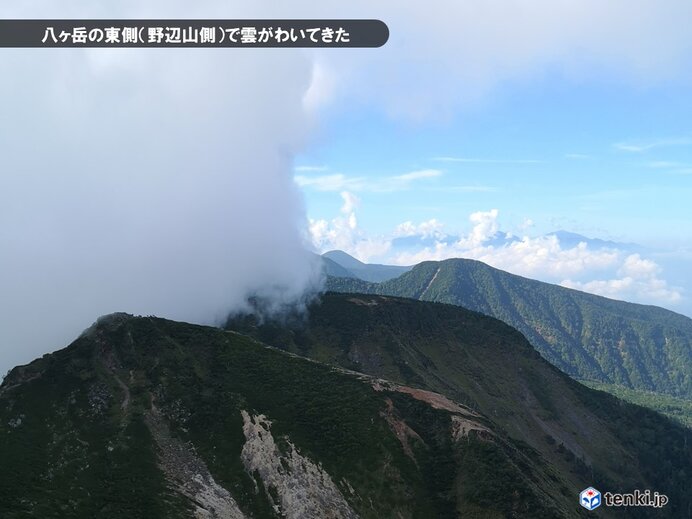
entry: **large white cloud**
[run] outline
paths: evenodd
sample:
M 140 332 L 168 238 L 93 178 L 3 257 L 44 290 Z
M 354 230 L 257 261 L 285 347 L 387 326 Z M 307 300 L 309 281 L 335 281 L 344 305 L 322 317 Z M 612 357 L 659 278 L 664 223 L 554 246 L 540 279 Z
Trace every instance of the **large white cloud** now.
M 0 174 L 0 370 L 64 345 L 101 314 L 116 311 L 156 315 L 210 324 L 241 305 L 249 294 L 260 293 L 276 303 L 297 300 L 319 280 L 319 270 L 307 249 L 307 224 L 301 195 L 292 178 L 292 156 L 306 145 L 314 119 L 303 101 L 312 81 L 312 61 L 300 50 L 107 49 L 21 50 L 4 48 L 0 56 L 0 147 L 2 164 Z M 63 16 L 138 16 L 139 9 L 95 8 L 91 2 L 68 2 Z M 157 16 L 180 11 L 180 5 L 158 3 Z M 19 9 L 11 14 L 49 16 L 49 11 Z M 187 7 L 185 15 L 198 17 L 208 11 Z M 4 3 L 0 15 L 9 14 Z M 225 9 L 226 16 L 238 13 Z
M 367 237 L 358 225 L 356 211 L 361 201 L 355 195 L 347 191 L 343 191 L 341 195 L 343 203 L 338 216 L 328 221 L 323 219 L 310 220 L 310 233 L 313 243 L 317 249 L 323 252 L 336 249 L 349 252 L 363 261 L 367 261 L 374 257 L 379 257 L 386 253 L 392 245 L 390 241 Z
M 248 291 L 261 290 L 295 296 L 311 283 L 314 273 L 303 244 L 306 225 L 301 199 L 291 178 L 291 156 L 303 147 L 318 114 L 329 114 L 329 106 L 368 107 L 407 117 L 445 117 L 507 81 L 525 81 L 549 68 L 580 77 L 607 77 L 641 84 L 689 73 L 692 3 L 680 0 L 670 2 L 573 0 L 455 2 L 440 0 L 417 3 L 385 1 L 259 3 L 247 1 L 169 1 L 98 3 L 83 0 L 22 2 L 13 0 L 0 4 L 2 18 L 116 18 L 139 17 L 166 18 L 344 17 L 381 18 L 391 26 L 391 40 L 383 49 L 346 51 L 249 50 L 3 50 L 0 57 L 0 150 L 3 156 L 0 177 L 0 365 L 2 369 L 60 345 L 97 314 L 120 309 L 206 322 L 242 300 Z M 387 241 L 359 238 L 349 212 L 344 224 L 351 234 L 353 246 L 372 256 L 388 250 Z M 523 246 L 536 257 L 552 246 L 528 242 Z M 589 263 L 577 253 L 572 263 Z
M 644 259 L 638 254 L 631 254 L 626 256 L 613 278 L 583 281 L 564 280 L 561 284 L 566 287 L 573 288 L 609 297 L 651 303 L 674 304 L 679 303 L 683 298 L 681 289 L 672 287 L 663 279 L 659 277 L 662 269 L 655 261 Z
M 433 247 L 424 247 L 417 251 L 396 253 L 391 259 L 396 264 L 412 264 L 427 260 L 439 260 L 455 257 L 464 257 L 478 260 L 514 273 L 531 277 L 554 280 L 560 280 L 568 276 L 573 276 L 616 268 L 620 260 L 620 253 L 615 250 L 591 250 L 585 242 L 570 248 L 563 248 L 556 236 L 522 237 L 512 237 L 500 232 L 499 213 L 497 209 L 472 213 L 469 217 L 472 227 L 469 233 L 454 240 L 438 240 Z

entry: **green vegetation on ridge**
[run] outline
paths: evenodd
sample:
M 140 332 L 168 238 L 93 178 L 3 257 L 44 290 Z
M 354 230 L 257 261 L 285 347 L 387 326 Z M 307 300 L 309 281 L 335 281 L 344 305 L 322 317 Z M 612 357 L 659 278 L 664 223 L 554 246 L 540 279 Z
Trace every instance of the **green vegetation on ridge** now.
M 507 515 L 513 509 L 518 517 L 532 517 L 536 511 L 545 517 L 568 517 L 575 507 L 560 494 L 550 495 L 552 469 L 540 460 L 530 460 L 523 447 L 504 440 L 495 447 L 488 447 L 470 431 L 467 441 L 453 441 L 450 411 L 435 409 L 407 394 L 373 388 L 370 380 L 276 350 L 237 333 L 157 319 L 119 315 L 106 318 L 65 349 L 12 371 L 0 388 L 0 456 L 4 462 L 0 477 L 0 517 L 14 519 L 28 516 L 89 518 L 100 517 L 147 518 L 190 517 L 198 501 L 183 497 L 161 471 L 161 446 L 154 441 L 150 421 L 155 406 L 167 424 L 173 438 L 189 446 L 206 464 L 215 481 L 229 491 L 244 513 L 256 518 L 281 516 L 273 507 L 277 489 L 265 486 L 258 472 L 250 473 L 240 457 L 245 441 L 241 411 L 268 417 L 279 448 L 286 454 L 294 444 L 299 453 L 323 467 L 360 517 L 456 517 L 458 509 L 477 508 L 485 515 Z M 476 450 L 496 449 L 496 468 L 505 475 L 479 482 L 480 496 L 457 487 L 458 478 L 470 471 L 488 471 Z M 482 498 L 494 489 L 515 498 L 487 504 Z M 394 430 L 409 431 L 402 437 Z
M 692 319 L 661 308 L 622 302 L 510 274 L 473 260 L 453 259 L 439 262 L 424 262 L 397 278 L 377 284 L 347 278 L 328 278 L 328 289 L 339 292 L 366 293 L 397 296 L 458 305 L 499 319 L 520 331 L 547 360 L 574 378 L 618 385 L 635 389 L 665 393 L 692 400 Z
M 682 517 L 691 506 L 692 432 L 660 415 L 579 384 L 542 359 L 519 332 L 495 319 L 455 306 L 382 296 L 327 294 L 304 316 L 260 324 L 252 315 L 228 320 L 233 332 L 158 319 L 115 315 L 102 319 L 66 348 L 11 371 L 0 387 L 0 516 L 13 519 L 27 517 L 191 517 L 207 494 L 186 495 L 179 486 L 205 470 L 248 517 L 279 517 L 280 492 L 298 492 L 303 478 L 292 479 L 287 456 L 301 456 L 314 463 L 319 475 L 301 500 L 321 505 L 326 474 L 358 517 L 582 517 L 576 496 L 587 485 L 616 492 L 650 487 L 669 496 L 672 502 L 663 510 L 627 510 L 627 517 Z M 255 443 L 253 469 L 242 455 L 249 442 L 242 413 L 267 416 L 259 434 L 270 434 L 278 450 L 259 450 Z M 188 465 L 183 450 L 194 459 L 193 472 L 168 473 Z M 265 477 L 270 466 L 276 466 L 284 484 Z M 623 517 L 618 510 L 602 510 L 601 516 Z
M 640 488 L 664 489 L 678 496 L 689 496 L 692 470 L 692 432 L 652 411 L 625 403 L 610 395 L 592 390 L 573 380 L 541 358 L 521 334 L 498 320 L 453 305 L 425 303 L 386 296 L 329 293 L 309 308 L 309 318 L 280 323 L 266 322 L 260 324 L 251 316 L 232 318 L 227 325 L 232 329 L 253 335 L 264 342 L 324 362 L 441 393 L 476 410 L 498 427 L 514 445 L 525 445 L 532 457 L 546 460 L 559 475 L 557 487 L 551 494 L 576 495 L 580 489 L 590 484 L 613 491 Z M 491 472 L 486 475 L 491 479 L 498 475 Z

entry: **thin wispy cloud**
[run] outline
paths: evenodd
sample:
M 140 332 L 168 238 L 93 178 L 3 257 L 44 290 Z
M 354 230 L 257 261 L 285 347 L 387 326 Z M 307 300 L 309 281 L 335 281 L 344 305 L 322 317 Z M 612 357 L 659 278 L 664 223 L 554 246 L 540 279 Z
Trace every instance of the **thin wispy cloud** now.
M 654 169 L 662 170 L 669 174 L 678 175 L 688 175 L 692 174 L 692 166 L 691 164 L 672 161 L 652 161 L 647 164 L 647 167 Z
M 328 170 L 329 168 L 326 166 L 318 166 L 304 165 L 302 166 L 297 166 L 293 169 L 297 172 L 323 172 Z
M 655 169 L 667 169 L 685 167 L 685 165 L 681 163 L 677 162 L 667 161 L 654 161 L 647 163 L 647 167 Z
M 646 192 L 646 189 L 642 188 L 625 188 L 621 189 L 615 189 L 599 191 L 580 195 L 577 198 L 587 201 L 598 201 L 603 202 L 607 201 L 620 200 L 631 198 Z
M 313 177 L 301 175 L 297 175 L 293 178 L 299 187 L 310 187 L 320 191 L 339 191 L 347 189 L 354 190 L 363 185 L 365 179 L 361 177 L 348 177 L 342 174 L 332 174 Z
M 399 175 L 377 178 L 358 176 L 360 177 L 348 176 L 340 173 L 317 176 L 296 175 L 294 179 L 298 186 L 310 188 L 320 191 L 339 191 L 368 192 L 390 192 L 407 190 L 411 188 L 413 183 L 439 177 L 443 174 L 441 170 L 431 169 L 423 169 L 410 172 Z
M 479 185 L 451 185 L 453 186 L 435 187 L 428 188 L 429 191 L 441 191 L 455 193 L 483 193 L 496 192 L 497 188 L 491 186 Z
M 461 163 L 486 164 L 541 164 L 546 162 L 544 160 L 528 159 L 504 159 L 482 158 L 464 157 L 442 156 L 437 157 L 433 157 L 432 160 L 438 162 Z
M 678 137 L 674 138 L 658 139 L 657 140 L 634 142 L 619 142 L 612 145 L 617 150 L 635 153 L 640 153 L 649 151 L 656 148 L 678 146 L 683 146 L 692 145 L 692 137 Z
M 567 153 L 569 154 L 565 154 L 565 158 L 572 160 L 584 160 L 593 159 L 593 156 L 587 154 L 575 153 Z

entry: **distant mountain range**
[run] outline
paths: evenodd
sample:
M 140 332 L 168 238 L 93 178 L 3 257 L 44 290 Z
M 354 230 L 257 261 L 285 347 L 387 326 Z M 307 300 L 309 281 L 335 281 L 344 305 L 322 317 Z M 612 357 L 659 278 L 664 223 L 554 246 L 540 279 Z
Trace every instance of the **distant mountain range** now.
M 629 252 L 643 252 L 647 249 L 640 245 L 633 243 L 627 243 L 591 238 L 572 232 L 561 230 L 545 235 L 548 236 L 556 236 L 562 248 L 572 248 L 577 246 L 581 243 L 585 243 L 590 249 L 614 249 L 623 250 Z
M 411 269 L 411 267 L 374 264 L 367 264 L 362 262 L 342 251 L 335 250 L 327 252 L 322 255 L 325 267 L 325 272 L 330 276 L 356 278 L 375 283 L 384 281 L 395 278 Z
M 377 284 L 354 278 L 328 278 L 328 290 L 388 295 L 453 304 L 500 319 L 523 333 L 535 348 L 550 362 L 574 378 L 669 394 L 692 400 L 692 319 L 661 308 L 622 302 L 510 274 L 474 260 L 452 259 L 438 262 L 424 262 L 398 277 Z
M 573 248 L 584 242 L 592 250 L 610 249 L 631 253 L 646 252 L 646 248 L 637 244 L 590 238 L 580 234 L 563 230 L 559 230 L 543 235 L 543 237 L 555 237 L 558 241 L 561 248 Z M 402 236 L 395 238 L 391 241 L 391 252 L 395 254 L 417 252 L 424 248 L 434 248 L 437 243 L 451 245 L 461 240 L 462 236 L 439 233 L 434 234 Z M 485 245 L 491 245 L 495 247 L 502 247 L 522 240 L 522 237 L 509 233 L 497 232 L 485 241 Z
M 543 360 L 520 333 L 495 319 L 454 306 L 372 295 L 326 294 L 307 314 L 259 323 L 254 316 L 237 316 L 228 322 L 229 331 L 125 314 L 106 315 L 66 348 L 11 371 L 0 386 L 0 518 L 73 518 L 293 518 L 582 517 L 577 494 L 591 484 L 602 491 L 621 492 L 649 488 L 667 494 L 671 503 L 656 516 L 682 518 L 692 505 L 692 432 L 651 411 L 622 402 L 605 393 L 583 387 Z M 630 509 L 627 517 L 651 517 L 648 509 Z M 602 507 L 598 515 L 619 517 L 618 510 Z

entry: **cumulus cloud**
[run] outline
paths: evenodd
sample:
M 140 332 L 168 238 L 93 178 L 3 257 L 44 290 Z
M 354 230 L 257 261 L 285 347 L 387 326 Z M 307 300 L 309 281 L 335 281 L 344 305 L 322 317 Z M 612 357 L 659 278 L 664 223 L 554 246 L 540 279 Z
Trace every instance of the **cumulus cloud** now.
M 660 278 L 661 268 L 653 261 L 641 258 L 639 254 L 628 255 L 617 272 L 617 277 L 610 279 L 583 282 L 568 280 L 564 280 L 561 284 L 566 287 L 585 291 L 608 297 L 633 301 L 666 304 L 677 304 L 683 299 L 679 288 L 669 286 L 665 280 Z
M 456 257 L 461 257 L 479 260 L 493 266 L 519 275 L 556 282 L 567 276 L 581 275 L 587 272 L 594 272 L 616 267 L 619 256 L 616 251 L 591 250 L 584 242 L 573 248 L 563 248 L 556 236 L 525 237 L 508 241 L 500 245 L 486 243 L 493 236 L 487 233 L 489 223 L 485 221 L 477 223 L 469 234 L 452 243 L 439 241 L 432 247 L 425 247 L 415 252 L 405 252 L 394 256 L 390 259 L 396 264 L 404 265 L 429 260 L 441 260 Z
M 474 225 L 471 233 L 465 238 L 459 241 L 457 246 L 470 248 L 479 246 L 495 235 L 499 229 L 497 219 L 499 212 L 496 208 L 486 212 L 481 211 L 472 213 L 469 217 L 470 222 Z
M 340 210 L 340 215 L 329 221 L 322 219 L 310 220 L 310 233 L 314 246 L 322 252 L 335 249 L 342 250 L 364 261 L 368 261 L 373 258 L 381 256 L 387 252 L 391 246 L 391 241 L 367 237 L 359 227 L 355 212 L 361 201 L 352 193 L 345 191 L 341 193 L 343 204 Z
M 302 101 L 312 82 L 312 60 L 299 50 L 272 51 L 184 49 L 69 49 L 63 50 L 5 49 L 0 58 L 0 95 L 0 147 L 2 154 L 0 189 L 0 367 L 3 371 L 65 344 L 100 315 L 118 310 L 211 324 L 255 294 L 275 303 L 298 301 L 319 279 L 319 269 L 308 250 L 307 223 L 301 194 L 293 182 L 292 155 L 305 147 L 313 122 Z M 115 12 L 113 7 L 104 17 L 137 16 L 136 9 Z M 82 15 L 95 12 L 84 1 Z M 171 10 L 160 3 L 159 16 Z M 200 12 L 187 8 L 187 17 Z
M 404 237 L 419 236 L 423 238 L 437 237 L 441 238 L 445 236 L 443 231 L 444 225 L 435 218 L 416 224 L 411 221 L 407 221 L 400 224 L 396 227 L 393 233 L 395 237 Z
M 379 262 L 401 265 L 410 265 L 431 260 L 436 261 L 460 257 L 478 260 L 505 271 L 608 297 L 643 303 L 675 305 L 683 300 L 682 289 L 669 285 L 661 276 L 662 270 L 655 261 L 613 246 L 591 247 L 585 240 L 574 244 L 561 243 L 558 234 L 517 237 L 502 231 L 499 220 L 499 209 L 473 212 L 468 218 L 472 228 L 463 236 L 451 236 L 445 233 L 443 223 L 433 219 L 418 224 L 408 221 L 397 226 L 390 237 L 371 238 L 361 229 L 357 228 L 355 214 L 351 213 L 353 225 L 345 236 L 343 225 L 332 224 L 329 228 L 330 236 L 324 241 L 325 234 L 312 233 L 317 248 L 340 248 L 364 261 L 374 258 Z M 398 237 L 420 237 L 419 246 L 410 246 L 400 251 L 393 245 Z

